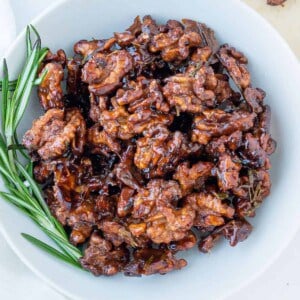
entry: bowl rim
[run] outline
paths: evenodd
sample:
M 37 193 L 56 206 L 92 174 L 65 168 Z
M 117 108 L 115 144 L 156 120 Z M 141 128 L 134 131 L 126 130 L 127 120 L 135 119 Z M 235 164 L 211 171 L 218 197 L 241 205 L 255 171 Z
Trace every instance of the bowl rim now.
M 228 291 L 217 300 L 228 299 L 242 289 L 251 284 L 254 280 L 258 278 L 272 265 L 277 261 L 280 256 L 288 247 L 300 229 L 300 218 L 298 221 L 298 225 L 291 229 L 291 232 L 286 243 L 282 243 L 270 256 L 267 262 L 257 270 L 257 272 L 252 275 L 237 286 Z M 0 219 L 0 233 L 2 234 L 9 246 L 20 259 L 35 275 L 61 295 L 76 300 L 82 300 L 82 299 L 59 286 L 45 275 L 31 263 L 31 261 L 25 257 L 19 248 L 15 245 L 13 240 Z M 300 80 L 300 62 L 295 53 L 291 48 L 288 43 L 271 23 L 253 8 L 241 0 L 230 0 L 245 10 L 255 18 L 258 19 L 265 24 L 266 28 L 281 45 L 289 55 L 291 60 L 293 60 Z M 38 22 L 44 18 L 51 12 L 58 8 L 65 3 L 73 0 L 57 0 L 56 2 L 51 4 L 28 23 L 35 26 Z M 3 58 L 7 57 L 19 42 L 24 39 L 26 32 L 26 27 L 24 27 L 17 36 L 4 53 Z

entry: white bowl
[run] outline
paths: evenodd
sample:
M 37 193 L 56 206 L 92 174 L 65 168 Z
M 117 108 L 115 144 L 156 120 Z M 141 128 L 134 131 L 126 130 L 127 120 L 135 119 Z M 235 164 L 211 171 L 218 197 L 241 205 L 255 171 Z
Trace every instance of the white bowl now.
M 247 283 L 262 272 L 280 253 L 292 238 L 299 226 L 300 220 L 299 181 L 300 162 L 299 147 L 300 127 L 299 108 L 300 104 L 299 93 L 300 72 L 299 63 L 285 42 L 267 22 L 240 1 L 236 0 L 175 0 L 171 1 L 145 0 L 128 1 L 116 0 L 105 1 L 95 0 L 70 0 L 61 2 L 45 12 L 33 22 L 41 35 L 43 44 L 53 49 L 64 48 L 71 55 L 72 44 L 80 39 L 85 39 L 109 37 L 114 31 L 121 31 L 128 26 L 136 15 L 150 14 L 161 22 L 171 18 L 177 19 L 189 18 L 205 22 L 215 30 L 220 41 L 230 43 L 244 52 L 249 59 L 254 85 L 263 88 L 267 93 L 266 102 L 270 104 L 272 109 L 272 134 L 278 142 L 277 152 L 272 157 L 273 167 L 272 172 L 273 188 L 271 194 L 259 210 L 255 219 L 251 220 L 255 229 L 249 239 L 232 249 L 225 241 L 217 246 L 210 255 L 201 254 L 196 250 L 182 254 L 190 262 L 185 269 L 163 276 L 154 276 L 139 278 L 132 278 L 121 276 L 96 278 L 90 274 L 73 268 L 60 262 L 31 245 L 20 236 L 20 232 L 26 232 L 48 241 L 37 227 L 14 207 L 0 201 L 1 219 L 5 235 L 10 245 L 25 263 L 37 274 L 54 287 L 70 297 L 80 299 L 103 299 L 107 300 L 128 299 L 134 300 L 167 299 L 214 299 L 224 298 Z M 16 75 L 25 56 L 24 31 L 18 38 L 7 54 L 10 73 Z M 24 131 L 31 126 L 31 120 L 38 115 L 38 101 L 33 95 L 33 103 L 30 107 L 22 126 Z

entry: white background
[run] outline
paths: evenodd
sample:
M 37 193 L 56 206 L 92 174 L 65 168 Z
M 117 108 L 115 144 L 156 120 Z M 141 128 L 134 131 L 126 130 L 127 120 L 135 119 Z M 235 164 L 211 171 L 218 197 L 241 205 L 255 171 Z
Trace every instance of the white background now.
M 259 300 L 269 299 L 276 300 L 296 300 L 300 299 L 300 230 L 293 242 L 287 248 L 276 262 L 263 274 L 252 283 L 230 298 L 230 300 L 250 300 L 254 299 Z M 14 255 L 1 235 L 0 236 L 0 299 L 13 300 L 18 299 L 29 300 L 66 300 L 64 296 L 58 294 L 40 280 Z M 254 8 L 272 23 L 280 32 L 289 43 L 296 54 L 300 59 L 300 0 L 289 0 L 284 8 L 272 7 L 265 5 L 266 0 L 245 0 L 245 2 Z M 15 18 L 17 34 L 34 17 L 51 3 L 57 1 L 40 0 L 0 0 L 0 11 L 6 1 L 10 1 Z M 5 32 L 9 30 L 13 33 L 14 29 L 4 26 L 6 28 L 1 28 L 0 51 L 8 46 L 8 39 L 3 38 Z M 2 26 L 1 19 L 0 14 L 0 26 Z M 278 235 L 278 239 L 282 238 Z

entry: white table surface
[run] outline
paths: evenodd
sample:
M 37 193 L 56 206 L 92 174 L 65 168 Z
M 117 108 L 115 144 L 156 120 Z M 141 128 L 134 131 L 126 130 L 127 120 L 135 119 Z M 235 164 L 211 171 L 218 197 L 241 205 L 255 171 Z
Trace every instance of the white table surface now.
M 271 267 L 258 278 L 249 285 L 241 290 L 230 298 L 230 300 L 262 300 L 266 299 L 279 300 L 300 300 L 300 231 L 294 240 Z M 58 294 L 39 279 L 26 267 L 12 251 L 0 234 L 0 299 L 13 300 L 17 299 L 26 300 L 67 300 L 64 296 Z M 266 0 L 243 0 L 248 4 L 254 8 L 274 25 L 286 39 L 298 57 L 300 58 L 300 0 L 289 0 L 284 8 L 278 7 L 270 7 L 264 4 Z M 11 4 L 15 17 L 17 34 L 34 17 L 51 3 L 58 0 L 9 0 Z M 9 45 L 0 45 L 0 51 L 4 47 Z

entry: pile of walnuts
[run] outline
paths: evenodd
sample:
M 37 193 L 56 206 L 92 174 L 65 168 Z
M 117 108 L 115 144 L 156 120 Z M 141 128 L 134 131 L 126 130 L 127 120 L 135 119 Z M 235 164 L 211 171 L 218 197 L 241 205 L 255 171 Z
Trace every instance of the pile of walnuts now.
M 34 162 L 34 177 L 42 186 L 46 200 L 54 216 L 70 233 L 70 241 L 75 245 L 83 245 L 84 255 L 80 260 L 81 265 L 96 275 L 111 275 L 121 272 L 131 276 L 148 275 L 156 273 L 164 274 L 172 270 L 184 267 L 188 263 L 183 259 L 176 258 L 175 254 L 198 245 L 200 252 L 209 252 L 220 237 L 225 237 L 232 247 L 246 239 L 253 229 L 245 217 L 254 217 L 256 209 L 270 192 L 270 155 L 274 152 L 276 144 L 269 134 L 270 118 L 270 107 L 264 104 L 265 91 L 252 86 L 246 58 L 241 52 L 226 44 L 219 47 L 212 30 L 204 24 L 185 19 L 180 22 L 171 19 L 165 25 L 159 25 L 148 15 L 141 20 L 138 16 L 128 29 L 107 39 L 77 42 L 74 46 L 75 56 L 67 59 L 63 49 L 54 54 L 49 51 L 41 67 L 40 74 L 46 74 L 38 88 L 38 95 L 45 114 L 35 121 L 23 139 L 23 144 L 29 151 Z M 66 76 L 66 93 L 63 85 Z

